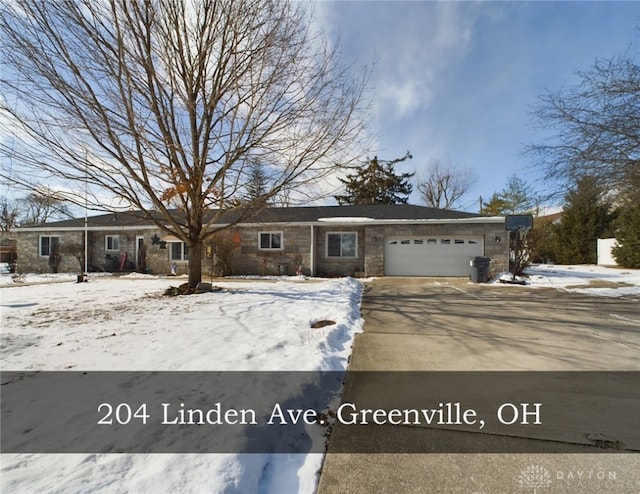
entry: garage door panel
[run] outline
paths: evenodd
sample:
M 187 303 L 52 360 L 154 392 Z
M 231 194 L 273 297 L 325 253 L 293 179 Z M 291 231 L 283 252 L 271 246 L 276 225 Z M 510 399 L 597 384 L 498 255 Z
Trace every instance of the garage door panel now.
M 392 276 L 469 276 L 469 257 L 483 256 L 483 236 L 457 236 L 421 236 L 389 237 L 385 238 L 385 275 Z

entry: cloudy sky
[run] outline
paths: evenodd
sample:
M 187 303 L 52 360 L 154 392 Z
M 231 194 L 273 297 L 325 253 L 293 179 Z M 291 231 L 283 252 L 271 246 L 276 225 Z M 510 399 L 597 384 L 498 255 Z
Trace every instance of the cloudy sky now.
M 344 61 L 358 67 L 373 65 L 372 85 L 374 90 L 372 131 L 376 137 L 373 153 L 384 159 L 400 158 L 408 149 L 414 157 L 397 171 L 421 171 L 432 158 L 448 158 L 456 164 L 471 168 L 479 178 L 465 199 L 465 210 L 476 211 L 480 194 L 486 199 L 494 192 L 502 190 L 508 177 L 517 174 L 531 184 L 544 185 L 532 159 L 522 154 L 525 145 L 541 139 L 530 112 L 541 94 L 575 83 L 577 71 L 589 69 L 597 58 L 608 58 L 625 53 L 638 57 L 640 53 L 640 2 L 472 2 L 388 1 L 323 1 L 317 5 L 317 18 L 332 39 L 340 39 Z M 419 196 L 413 195 L 410 202 L 420 203 Z

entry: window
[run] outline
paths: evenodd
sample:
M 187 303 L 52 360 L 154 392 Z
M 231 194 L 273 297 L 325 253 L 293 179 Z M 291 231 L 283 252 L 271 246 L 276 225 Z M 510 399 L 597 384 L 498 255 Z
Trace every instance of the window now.
M 332 257 L 353 258 L 357 257 L 357 234 L 354 232 L 350 232 L 346 233 L 327 233 L 327 257 Z
M 454 244 L 464 244 L 465 242 L 464 240 L 460 239 L 455 239 L 454 242 Z
M 411 241 L 409 240 L 401 240 L 401 245 L 410 245 Z
M 169 250 L 170 260 L 173 261 L 187 261 L 189 258 L 188 246 L 183 242 L 170 242 L 169 245 L 170 246 Z
M 105 250 L 108 251 L 119 251 L 120 247 L 119 246 L 119 236 L 117 235 L 106 235 L 105 238 Z
M 433 244 L 437 244 L 437 240 L 433 238 L 431 238 L 427 240 L 427 244 L 431 245 Z
M 414 245 L 423 245 L 424 243 L 425 242 L 421 239 L 415 239 L 414 241 Z
M 282 240 L 282 232 L 261 232 L 259 235 L 259 246 L 260 250 L 281 250 L 283 245 Z
M 443 244 L 450 244 L 451 242 L 451 240 L 449 239 L 441 239 L 440 243 Z
M 58 250 L 59 246 L 59 237 L 55 236 L 40 236 L 39 241 L 39 255 L 42 257 L 49 257 L 53 249 L 54 251 Z

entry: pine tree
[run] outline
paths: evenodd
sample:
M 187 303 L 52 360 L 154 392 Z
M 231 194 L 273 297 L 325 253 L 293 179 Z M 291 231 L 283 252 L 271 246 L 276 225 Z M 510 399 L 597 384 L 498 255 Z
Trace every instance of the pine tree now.
M 254 201 L 262 201 L 266 203 L 265 199 L 267 192 L 271 190 L 269 182 L 269 176 L 264 166 L 258 163 L 250 164 L 247 176 L 247 181 L 245 186 L 246 192 L 244 195 L 243 200 L 249 202 Z
M 496 192 L 492 196 L 489 202 L 483 202 L 481 212 L 483 214 L 496 216 L 503 215 L 507 209 L 507 205 L 505 200 Z
M 345 185 L 346 193 L 334 197 L 340 205 L 385 204 L 406 204 L 412 191 L 412 185 L 408 180 L 414 176 L 414 173 L 408 173 L 396 174 L 394 170 L 395 164 L 413 158 L 408 152 L 404 157 L 388 161 L 382 161 L 375 157 L 369 161 L 367 165 L 361 168 L 354 174 L 347 175 L 346 179 L 339 179 Z
M 535 207 L 536 197 L 532 187 L 523 180 L 514 175 L 509 177 L 505 186 L 501 192 L 493 194 L 489 202 L 482 204 L 482 214 L 496 215 L 502 215 L 518 213 L 528 213 Z
M 640 204 L 636 203 L 630 203 L 620 209 L 619 216 L 614 224 L 616 228 L 615 233 L 617 244 L 612 250 L 613 255 L 620 266 L 627 268 L 636 269 L 640 268 Z
M 611 201 L 607 198 L 605 189 L 600 185 L 594 177 L 586 176 L 578 179 L 575 187 L 566 194 L 565 199 L 564 213 L 561 222 L 553 227 L 552 240 L 556 261 L 563 264 L 595 264 L 597 260 L 597 239 L 603 237 L 611 227 L 613 218 Z

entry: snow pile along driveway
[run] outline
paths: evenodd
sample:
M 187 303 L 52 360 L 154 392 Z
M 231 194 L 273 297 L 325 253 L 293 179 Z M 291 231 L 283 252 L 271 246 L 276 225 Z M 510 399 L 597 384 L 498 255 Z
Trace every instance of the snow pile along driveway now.
M 84 283 L 62 283 L 1 288 L 2 329 L 0 350 L 3 370 L 114 370 L 143 371 L 156 370 L 187 371 L 346 370 L 354 334 L 363 328 L 359 313 L 362 285 L 354 279 L 294 281 L 226 281 L 218 283 L 223 291 L 180 297 L 166 297 L 161 294 L 170 284 L 182 281 L 151 277 L 100 278 Z M 236 455 L 195 454 L 4 455 L 2 459 L 1 491 L 9 492 L 314 492 L 322 454 Z M 336 322 L 316 329 L 310 327 L 320 319 Z

